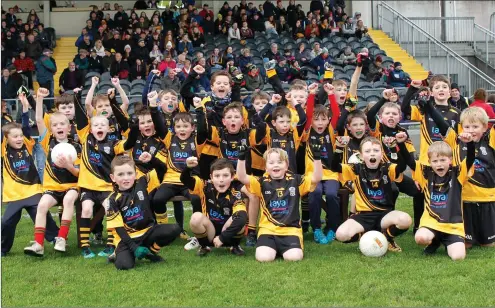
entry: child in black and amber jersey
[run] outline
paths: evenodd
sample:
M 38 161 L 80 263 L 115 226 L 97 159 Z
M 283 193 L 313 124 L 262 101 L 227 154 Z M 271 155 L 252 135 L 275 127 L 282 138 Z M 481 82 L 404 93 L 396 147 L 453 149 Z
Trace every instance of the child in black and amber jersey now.
M 134 267 L 136 259 L 147 259 L 153 262 L 160 262 L 164 259 L 158 255 L 161 248 L 170 244 L 180 233 L 179 227 L 174 224 L 156 224 L 151 207 L 151 201 L 149 196 L 160 184 L 164 171 L 159 167 L 137 179 L 136 167 L 132 158 L 125 156 L 117 156 L 112 160 L 110 177 L 115 184 L 115 189 L 103 203 L 107 211 L 107 228 L 113 231 L 116 248 L 115 255 L 115 267 L 120 270 L 127 270 Z M 141 156 L 147 156 L 146 160 L 157 165 L 156 159 L 146 152 Z
M 259 224 L 256 254 L 256 259 L 261 262 L 273 261 L 280 254 L 285 260 L 296 261 L 303 259 L 303 243 L 299 203 L 301 196 L 305 195 L 314 190 L 315 186 L 322 180 L 322 168 L 320 158 L 319 145 L 311 145 L 314 158 L 314 170 L 312 174 L 298 175 L 288 171 L 289 167 L 289 159 L 287 153 L 279 148 L 270 148 L 264 155 L 266 163 L 266 173 L 262 178 L 246 175 L 245 154 L 247 147 L 241 150 L 237 167 L 237 174 L 239 181 L 245 185 L 249 192 L 260 198 L 261 215 Z
M 40 135 L 39 140 L 47 157 L 44 170 L 43 195 L 39 203 L 36 218 L 34 236 L 35 241 L 29 246 L 24 249 L 24 253 L 34 256 L 43 256 L 44 252 L 44 238 L 46 223 L 46 216 L 50 208 L 58 204 L 63 204 L 63 210 L 60 230 L 54 246 L 55 251 L 65 252 L 66 248 L 66 241 L 74 210 L 74 204 L 79 195 L 77 185 L 79 173 L 79 167 L 81 151 L 81 147 L 79 143 L 75 142 L 70 136 L 71 126 L 69 120 L 64 114 L 57 112 L 51 114 L 49 119 L 50 131 L 47 128 L 43 116 L 43 98 L 49 95 L 49 89 L 39 88 L 37 92 L 36 101 L 36 119 Z M 61 154 L 55 161 L 52 160 L 51 153 L 52 149 L 59 143 L 69 143 L 76 149 L 78 156 L 74 164 Z
M 200 247 L 198 251 L 198 256 L 204 256 L 211 251 L 208 246 L 214 246 L 217 248 L 224 246 L 230 246 L 231 253 L 240 256 L 244 255 L 244 251 L 239 245 L 244 233 L 244 229 L 247 219 L 246 206 L 242 195 L 239 189 L 241 185 L 237 180 L 234 180 L 235 170 L 231 162 L 225 158 L 221 158 L 215 161 L 211 166 L 211 179 L 207 181 L 202 180 L 197 176 L 191 176 L 191 170 L 198 165 L 198 159 L 194 157 L 187 158 L 187 168 L 181 175 L 181 180 L 189 189 L 191 193 L 200 197 L 201 201 L 201 212 L 196 212 L 191 216 L 190 225 L 191 229 L 194 233 L 199 243 Z
M 35 220 L 37 209 L 42 193 L 42 188 L 38 173 L 33 160 L 33 150 L 35 142 L 30 135 L 29 114 L 28 116 L 29 103 L 24 94 L 20 94 L 19 97 L 22 104 L 22 125 L 14 122 L 6 124 L 2 127 L 2 133 L 3 137 L 1 146 L 2 168 L 2 202 L 7 206 L 2 217 L 2 230 L 1 253 L 2 257 L 8 253 L 13 245 L 17 223 L 21 220 L 22 209 L 26 209 L 33 221 Z M 58 232 L 57 226 L 51 215 L 46 214 L 46 229 L 45 238 L 53 242 Z

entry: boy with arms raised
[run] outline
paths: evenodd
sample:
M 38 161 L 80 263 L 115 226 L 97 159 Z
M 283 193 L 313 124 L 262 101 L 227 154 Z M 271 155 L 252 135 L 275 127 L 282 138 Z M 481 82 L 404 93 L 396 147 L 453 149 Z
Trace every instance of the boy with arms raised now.
M 49 118 L 50 128 L 49 133 L 43 118 L 43 99 L 49 95 L 49 89 L 39 88 L 37 92 L 36 103 L 36 119 L 40 135 L 38 140 L 42 146 L 47 158 L 45 165 L 43 187 L 43 195 L 40 200 L 36 216 L 35 229 L 34 235 L 35 241 L 29 246 L 24 249 L 24 253 L 33 256 L 42 257 L 44 253 L 44 238 L 46 223 L 46 217 L 50 208 L 58 204 L 63 204 L 63 210 L 60 230 L 58 235 L 55 239 L 55 244 L 54 248 L 56 251 L 65 252 L 66 248 L 66 242 L 74 210 L 74 204 L 79 195 L 77 185 L 79 173 L 79 168 L 78 168 L 81 151 L 81 146 L 69 137 L 71 126 L 67 117 L 63 114 L 59 112 L 52 113 Z M 51 157 L 51 151 L 58 143 L 68 143 L 75 147 L 78 157 L 75 163 L 70 162 L 68 158 L 61 154 L 54 162 Z
M 239 181 L 245 185 L 249 192 L 260 198 L 261 216 L 259 224 L 256 254 L 256 260 L 262 262 L 269 262 L 274 260 L 278 254 L 288 261 L 297 261 L 303 259 L 303 244 L 299 203 L 301 196 L 313 191 L 316 185 L 322 180 L 322 169 L 319 150 L 321 145 L 311 145 L 314 158 L 314 170 L 312 174 L 300 175 L 289 172 L 289 158 L 286 152 L 279 148 L 270 148 L 264 155 L 266 163 L 266 174 L 259 179 L 246 173 L 245 154 L 248 149 L 242 146 L 237 167 L 237 174 Z
M 17 224 L 21 218 L 22 209 L 26 209 L 34 223 L 37 211 L 37 206 L 40 200 L 42 192 L 42 188 L 37 170 L 34 163 L 33 154 L 33 150 L 35 142 L 30 135 L 29 114 L 29 103 L 24 94 L 20 94 L 19 98 L 22 104 L 22 125 L 14 122 L 6 124 L 2 127 L 2 177 L 3 182 L 2 189 L 2 201 L 7 205 L 2 217 L 1 257 L 5 257 L 10 250 L 14 242 L 15 232 Z M 51 215 L 46 214 L 46 229 L 45 238 L 50 241 L 54 241 L 54 239 L 57 235 L 58 229 Z
M 362 233 L 375 229 L 382 230 L 389 243 L 389 250 L 399 252 L 403 250 L 393 241 L 395 237 L 407 231 L 411 223 L 411 217 L 406 213 L 396 210 L 393 196 L 389 193 L 392 189 L 392 182 L 401 180 L 401 173 L 408 167 L 401 155 L 407 150 L 403 143 L 407 138 L 407 134 L 401 132 L 395 136 L 400 147 L 400 154 L 399 164 L 395 164 L 382 162 L 382 146 L 380 141 L 372 137 L 367 137 L 361 142 L 360 153 L 361 163 L 351 164 L 341 164 L 343 148 L 348 141 L 348 137 L 343 137 L 337 140 L 331 167 L 332 171 L 341 173 L 343 181 L 352 181 L 356 190 L 356 214 L 353 215 L 337 229 L 336 236 L 337 240 L 344 242 L 357 241 Z
M 115 267 L 120 270 L 127 270 L 135 267 L 135 260 L 144 258 L 154 262 L 160 262 L 164 259 L 158 255 L 161 248 L 170 244 L 180 233 L 179 226 L 170 224 L 156 224 L 153 216 L 149 194 L 160 185 L 163 170 L 158 167 L 149 173 L 137 179 L 136 167 L 133 159 L 127 156 L 117 156 L 112 160 L 110 177 L 117 187 L 104 202 L 107 210 L 107 228 L 113 230 L 116 248 L 115 255 Z M 145 151 L 140 158 L 149 161 L 158 160 Z
M 207 181 L 203 181 L 197 176 L 191 176 L 191 172 L 198 164 L 198 159 L 195 157 L 189 157 L 186 162 L 188 166 L 181 175 L 181 180 L 189 189 L 191 193 L 200 197 L 201 201 L 201 212 L 195 212 L 191 217 L 190 226 L 200 245 L 198 252 L 198 256 L 204 256 L 210 252 L 209 246 L 213 246 L 217 248 L 224 246 L 231 246 L 230 250 L 232 254 L 240 256 L 245 254 L 243 250 L 239 245 L 244 233 L 244 227 L 247 220 L 246 206 L 242 195 L 238 188 L 241 184 L 234 180 L 235 170 L 232 164 L 228 159 L 222 158 L 216 160 L 211 166 L 211 179 Z

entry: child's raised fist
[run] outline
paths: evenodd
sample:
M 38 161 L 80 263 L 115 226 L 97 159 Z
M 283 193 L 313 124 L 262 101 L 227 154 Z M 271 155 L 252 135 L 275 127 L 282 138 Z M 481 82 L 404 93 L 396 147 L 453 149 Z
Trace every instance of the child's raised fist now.
M 99 77 L 95 76 L 93 76 L 91 80 L 92 80 L 92 86 L 96 86 L 99 82 Z
M 200 65 L 196 65 L 193 69 L 198 75 L 200 75 L 204 73 L 205 73 L 205 69 L 204 67 Z
M 195 108 L 199 108 L 202 107 L 201 101 L 203 100 L 199 97 L 194 97 L 193 100 L 193 104 Z
M 107 90 L 107 94 L 110 99 L 113 99 L 115 96 L 115 89 L 113 88 L 111 88 Z
M 388 99 L 395 93 L 395 90 L 393 89 L 385 89 L 383 92 L 383 98 Z
M 329 83 L 325 83 L 324 85 L 324 89 L 328 96 L 329 95 L 330 95 L 334 94 L 334 87 L 333 85 Z
M 151 91 L 153 92 L 149 92 L 147 95 L 148 100 L 151 107 L 156 107 L 157 105 L 157 101 L 158 95 L 156 91 Z
M 412 80 L 410 84 L 412 86 L 416 88 L 418 88 L 422 85 L 422 81 L 420 80 Z
M 186 160 L 186 166 L 189 168 L 193 168 L 197 166 L 198 166 L 198 158 L 196 157 L 188 157 Z
M 344 147 L 349 143 L 350 139 L 350 137 L 348 136 L 338 136 L 336 139 L 336 146 L 339 147 Z
M 462 132 L 464 133 L 459 134 L 458 138 L 463 142 L 466 143 L 468 143 L 472 141 L 472 135 L 468 133 Z
M 282 100 L 282 96 L 278 94 L 273 94 L 272 97 L 271 101 L 276 104 L 277 104 Z M 290 98 L 290 92 L 286 95 L 286 99 L 289 95 Z
M 49 94 L 49 90 L 45 88 L 39 88 L 37 92 L 37 97 L 41 97 L 43 98 L 48 96 Z
M 138 160 L 144 163 L 147 163 L 151 161 L 152 157 L 152 155 L 151 154 L 147 152 L 143 152 L 139 157 Z
M 407 133 L 405 132 L 400 132 L 395 135 L 395 138 L 398 143 L 402 143 L 406 141 L 408 137 Z
M 111 83 L 115 86 L 116 86 L 120 85 L 120 81 L 119 78 L 114 78 L 116 77 L 112 78 L 111 79 Z
M 316 94 L 318 90 L 319 84 L 317 83 L 312 83 L 308 88 L 308 89 L 311 95 L 312 94 Z
M 159 74 L 160 76 L 160 71 L 157 69 L 155 69 L 150 72 L 158 76 Z

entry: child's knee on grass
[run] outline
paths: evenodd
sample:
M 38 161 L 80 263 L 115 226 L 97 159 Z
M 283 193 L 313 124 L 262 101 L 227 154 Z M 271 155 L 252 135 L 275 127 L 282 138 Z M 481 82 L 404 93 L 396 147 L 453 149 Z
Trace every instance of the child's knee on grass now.
M 363 232 L 364 232 L 364 229 L 359 223 L 352 219 L 350 219 L 345 222 L 337 229 L 336 233 L 336 237 L 338 241 L 345 242 L 351 240 L 352 237 L 358 233 Z
M 398 228 L 403 229 L 409 228 L 411 226 L 412 222 L 412 218 L 407 213 L 401 212 L 400 212 L 397 218 L 397 224 Z
M 256 250 L 255 257 L 257 261 L 262 262 L 270 262 L 275 260 L 276 256 L 276 251 L 273 249 L 269 247 L 265 246 L 260 246 L 262 247 L 257 247 Z
M 449 256 L 453 261 L 466 259 L 465 258 L 466 256 L 466 249 L 464 245 L 465 244 L 460 242 L 458 243 L 454 243 L 447 246 L 447 251 Z
M 283 255 L 283 259 L 286 261 L 299 261 L 303 259 L 303 250 L 299 248 L 294 248 L 286 251 Z
M 418 229 L 415 235 L 415 242 L 420 245 L 430 245 L 434 237 L 434 234 L 429 230 L 425 228 L 422 228 Z

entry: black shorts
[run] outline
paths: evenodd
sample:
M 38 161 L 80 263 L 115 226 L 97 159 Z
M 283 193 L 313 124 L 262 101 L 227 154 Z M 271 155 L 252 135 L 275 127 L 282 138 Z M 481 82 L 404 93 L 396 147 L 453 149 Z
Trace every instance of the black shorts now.
M 277 254 L 281 256 L 287 251 L 291 249 L 297 248 L 298 249 L 302 249 L 301 239 L 297 236 L 287 236 L 271 235 L 263 234 L 258 237 L 256 247 L 266 246 L 271 248 L 275 250 Z
M 466 243 L 472 244 L 485 245 L 491 244 L 495 242 L 495 202 L 474 203 L 464 202 L 463 207 L 463 214 L 466 237 Z
M 77 191 L 79 190 L 75 187 L 73 188 L 71 188 L 66 191 L 54 191 L 48 190 L 44 192 L 43 191 L 43 195 L 47 194 L 53 197 L 57 202 L 57 204 L 63 205 L 63 200 L 65 196 L 65 195 L 68 191 L 73 190 Z
M 436 230 L 429 228 L 425 227 L 427 229 L 433 233 L 434 233 L 434 237 L 438 239 L 443 245 L 447 247 L 448 246 L 455 243 L 464 243 L 464 239 L 462 236 L 450 234 Z
M 97 205 L 102 205 L 104 201 L 111 193 L 110 191 L 96 191 L 83 188 L 81 188 L 81 193 L 80 198 L 81 202 L 83 202 L 87 200 L 91 200 L 92 201 Z
M 349 217 L 349 219 L 352 219 L 359 223 L 359 224 L 363 226 L 365 232 L 372 230 L 380 231 L 381 233 L 381 221 L 385 215 L 386 215 L 392 211 L 393 210 L 389 210 L 385 211 L 376 211 L 362 212 L 358 212 L 355 214 Z

